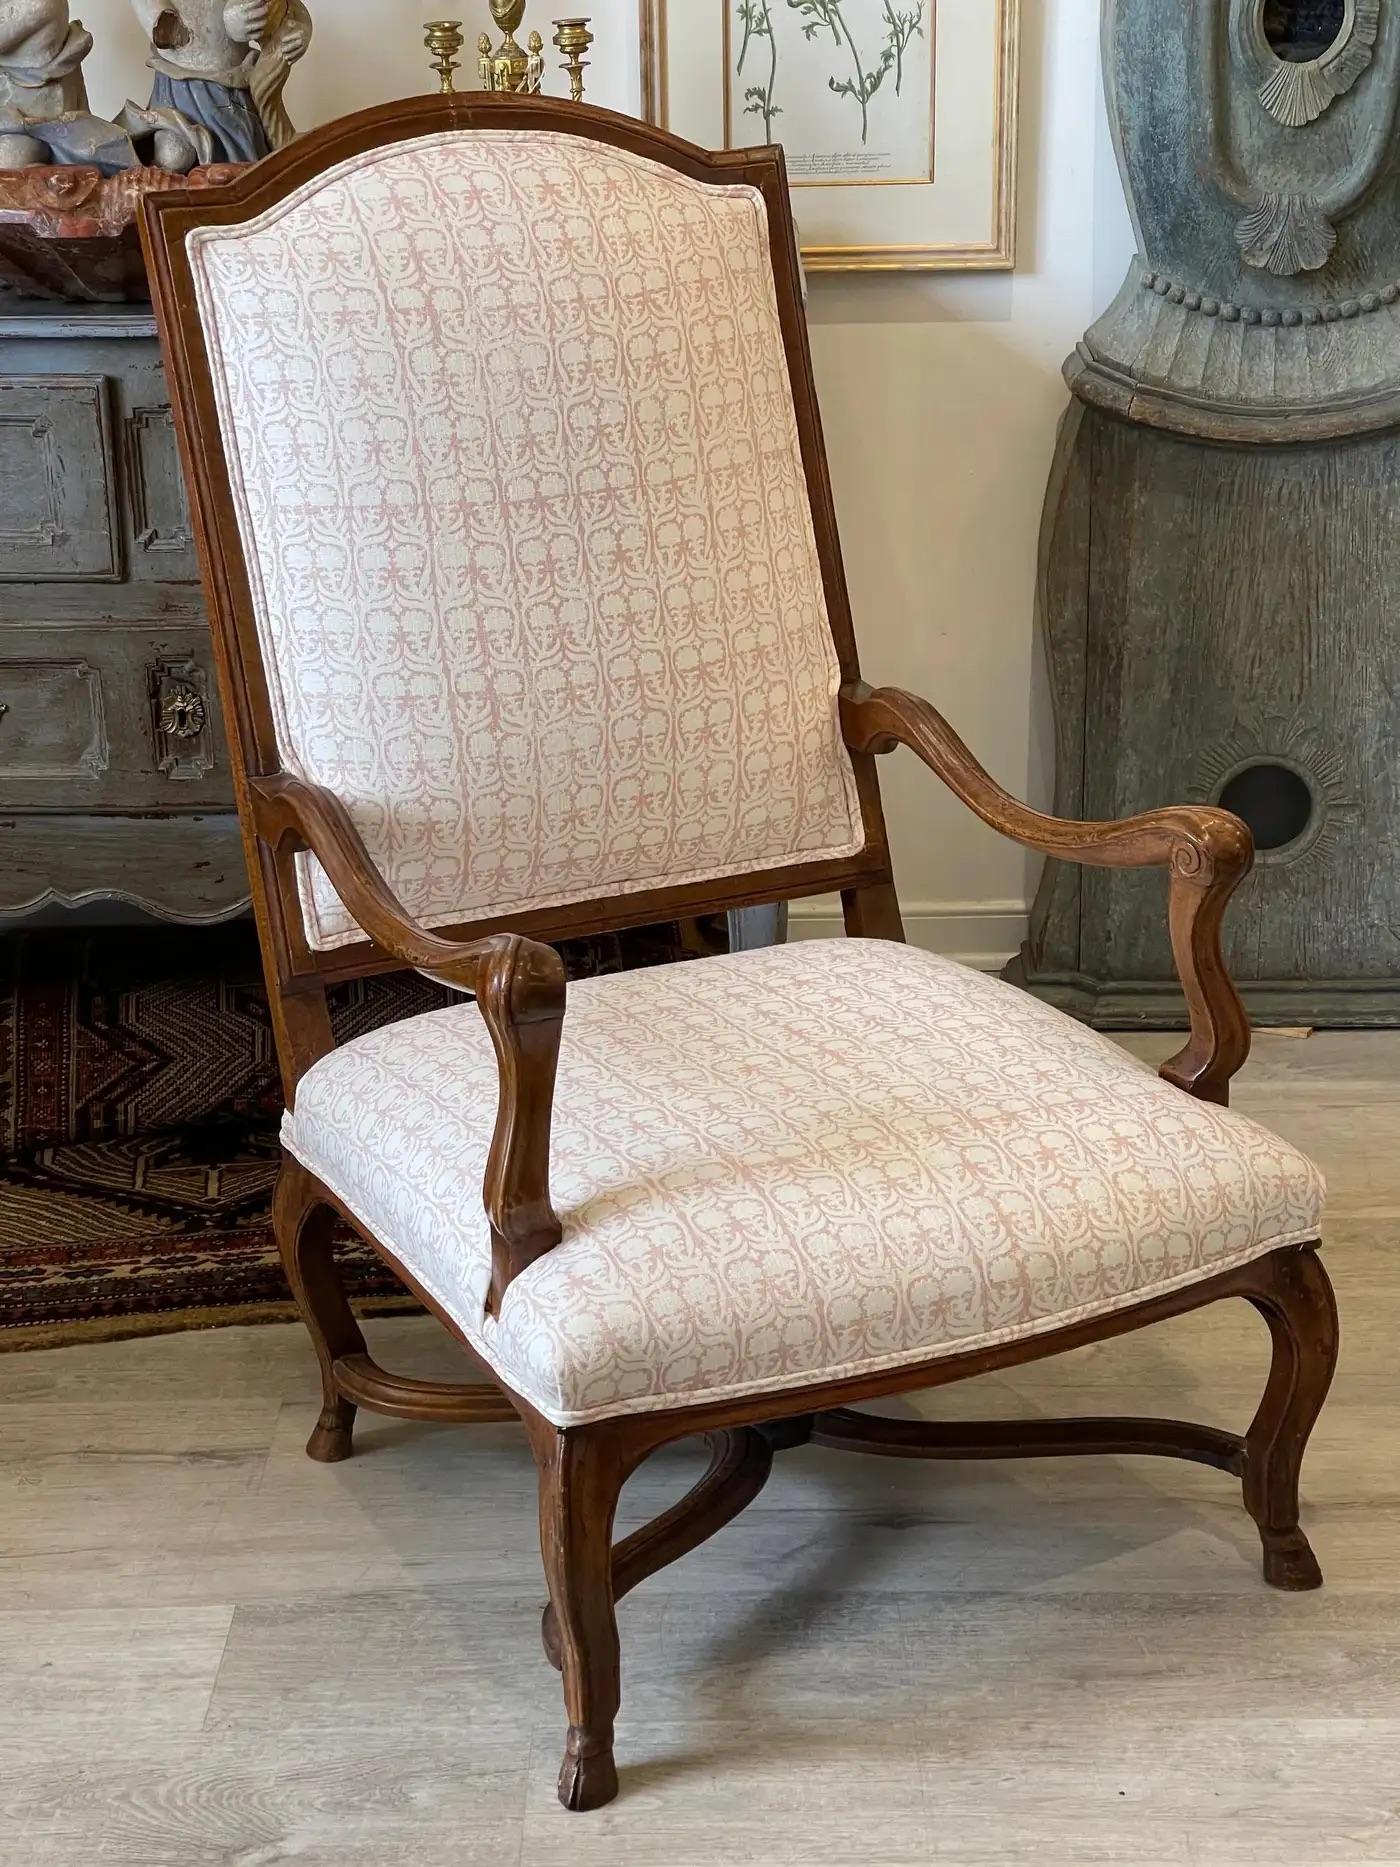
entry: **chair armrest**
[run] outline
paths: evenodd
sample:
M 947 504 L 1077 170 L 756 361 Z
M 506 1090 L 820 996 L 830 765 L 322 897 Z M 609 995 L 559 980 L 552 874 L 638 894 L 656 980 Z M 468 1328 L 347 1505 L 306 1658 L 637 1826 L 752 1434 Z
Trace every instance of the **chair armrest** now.
M 1116 821 L 1080 823 L 1045 815 L 1016 800 L 992 779 L 929 702 L 901 690 L 853 684 L 841 692 L 841 723 L 847 745 L 858 753 L 881 754 L 906 745 L 987 825 L 1022 845 L 1053 857 L 1108 868 L 1164 867 L 1170 874 L 1169 925 L 1174 958 L 1190 1014 L 1190 1041 L 1160 1068 L 1162 1077 L 1201 1099 L 1228 1104 L 1228 1083 L 1249 1056 L 1251 1027 L 1222 955 L 1220 935 L 1224 912 L 1232 894 L 1254 865 L 1252 836 L 1243 821 L 1222 809 L 1193 805 L 1168 807 Z
M 376 868 L 345 806 L 333 793 L 285 774 L 248 780 L 256 830 L 273 849 L 307 849 L 319 860 L 347 909 L 372 940 L 399 961 L 474 994 L 497 1056 L 500 1085 L 498 1112 L 483 1185 L 483 1199 L 491 1230 L 493 1268 L 487 1310 L 495 1315 L 512 1279 L 559 1242 L 563 1231 L 549 1195 L 549 1168 L 552 1107 L 566 997 L 564 964 L 551 946 L 506 933 L 467 943 L 445 939 L 425 929 L 404 910 Z

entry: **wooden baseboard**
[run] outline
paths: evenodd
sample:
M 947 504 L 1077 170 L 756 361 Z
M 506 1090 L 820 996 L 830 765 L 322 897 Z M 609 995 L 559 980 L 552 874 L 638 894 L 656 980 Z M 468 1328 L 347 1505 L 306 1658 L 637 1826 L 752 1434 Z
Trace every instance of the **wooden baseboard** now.
M 985 971 L 999 971 L 1014 956 L 1026 937 L 1028 910 L 1023 901 L 901 901 L 901 912 L 909 944 Z M 789 939 L 840 937 L 845 931 L 839 902 L 826 896 L 792 903 L 789 916 Z
M 1172 1030 L 1188 1028 L 1184 998 L 1174 981 L 1104 981 L 1078 974 L 1036 972 L 1024 949 L 1002 969 L 1002 977 L 1099 1030 Z M 1400 1028 L 1400 979 L 1345 979 L 1322 981 L 1237 981 L 1252 1023 L 1259 1028 L 1290 1027 L 1376 1029 Z

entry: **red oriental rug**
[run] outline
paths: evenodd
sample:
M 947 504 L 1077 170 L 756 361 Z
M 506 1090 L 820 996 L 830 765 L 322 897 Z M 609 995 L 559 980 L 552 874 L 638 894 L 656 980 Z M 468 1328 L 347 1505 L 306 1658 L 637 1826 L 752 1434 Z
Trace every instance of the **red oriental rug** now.
M 242 923 L 200 933 L 162 928 L 27 932 L 0 937 L 0 1351 L 232 1323 L 284 1319 L 293 1315 L 268 1219 L 282 1102 L 252 926 Z M 337 989 L 332 1018 L 338 1040 L 452 1002 L 453 994 L 411 973 Z M 696 945 L 670 926 L 568 945 L 563 949 L 572 977 L 683 958 Z M 352 1294 L 367 1313 L 414 1306 L 369 1252 L 347 1238 L 342 1260 Z

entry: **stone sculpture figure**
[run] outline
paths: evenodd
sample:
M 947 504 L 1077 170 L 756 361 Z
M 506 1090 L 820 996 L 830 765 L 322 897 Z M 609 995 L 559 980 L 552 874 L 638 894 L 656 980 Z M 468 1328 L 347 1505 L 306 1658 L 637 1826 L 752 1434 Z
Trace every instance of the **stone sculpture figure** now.
M 70 19 L 68 0 L 0 0 L 0 167 L 21 167 L 48 160 L 48 140 L 34 130 L 72 113 L 86 113 L 87 99 L 81 66 L 93 43 L 91 34 Z
M 0 0 L 0 169 L 49 164 L 90 166 L 109 174 L 151 163 L 181 173 L 200 163 L 253 161 L 290 141 L 295 132 L 281 99 L 292 64 L 306 52 L 313 28 L 305 0 L 132 0 L 136 15 L 149 36 L 155 81 L 147 109 L 128 103 L 113 123 L 89 112 L 81 67 L 93 37 L 70 17 L 68 0 Z
M 311 37 L 311 17 L 303 0 L 132 0 L 135 13 L 151 41 L 152 107 L 174 109 L 210 134 L 213 161 L 254 161 L 286 143 L 295 133 L 281 101 L 291 65 L 305 53 Z M 161 141 L 157 138 L 157 162 L 164 160 Z
M 94 42 L 79 22 L 70 22 L 68 0 L 0 0 L 0 102 L 17 105 L 33 115 L 54 115 L 87 107 L 87 98 L 80 65 Z
M 82 166 L 108 175 L 141 167 L 154 161 L 179 173 L 211 158 L 212 145 L 203 132 L 171 109 L 143 110 L 128 103 L 114 122 L 90 113 L 81 66 L 93 43 L 91 34 L 70 18 L 68 0 L 0 0 L 0 170 L 45 166 Z M 164 145 L 157 158 L 156 140 Z
M 274 149 L 284 147 L 297 133 L 285 110 L 283 95 L 292 65 L 299 61 L 307 51 L 312 35 L 312 18 L 304 0 L 270 0 L 269 17 L 257 44 L 258 55 L 253 67 L 250 89 L 269 142 Z

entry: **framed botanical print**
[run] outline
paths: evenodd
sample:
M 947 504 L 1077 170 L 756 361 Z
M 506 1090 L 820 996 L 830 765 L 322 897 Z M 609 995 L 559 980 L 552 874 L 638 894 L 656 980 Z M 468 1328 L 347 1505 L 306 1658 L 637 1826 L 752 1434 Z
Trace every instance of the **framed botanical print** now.
M 642 0 L 644 112 L 650 120 L 708 148 L 739 148 L 776 141 L 784 145 L 808 270 L 1008 269 L 1014 264 L 1016 111 L 1019 0 Z

